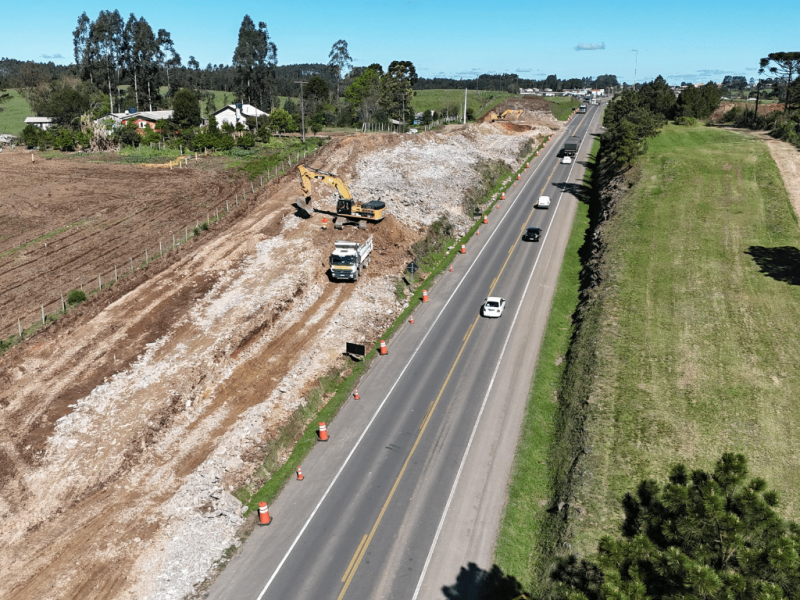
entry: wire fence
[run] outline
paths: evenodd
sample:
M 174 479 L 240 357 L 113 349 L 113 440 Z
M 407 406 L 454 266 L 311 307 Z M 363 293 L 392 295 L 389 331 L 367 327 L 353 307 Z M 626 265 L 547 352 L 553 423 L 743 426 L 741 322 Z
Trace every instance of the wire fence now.
M 439 119 L 424 125 L 411 125 L 387 123 L 362 123 L 361 133 L 378 133 L 382 132 L 393 133 L 399 133 L 408 132 L 413 129 L 422 128 L 425 132 L 445 124 L 455 122 L 461 122 L 461 117 L 457 116 L 451 116 Z

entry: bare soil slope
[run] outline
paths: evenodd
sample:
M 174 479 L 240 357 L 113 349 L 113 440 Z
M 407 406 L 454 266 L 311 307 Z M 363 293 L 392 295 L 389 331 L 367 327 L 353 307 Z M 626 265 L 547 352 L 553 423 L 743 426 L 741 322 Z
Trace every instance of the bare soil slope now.
M 262 188 L 250 204 L 193 242 L 99 295 L 25 343 L 0 357 L 0 598 L 160 598 L 185 596 L 205 577 L 242 523 L 242 506 L 229 492 L 250 477 L 262 459 L 260 447 L 274 435 L 321 375 L 342 360 L 344 340 L 371 343 L 402 308 L 393 294 L 394 282 L 408 258 L 407 249 L 424 234 L 424 222 L 449 210 L 463 229 L 468 222 L 452 199 L 443 207 L 438 194 L 423 195 L 432 173 L 416 168 L 442 160 L 441 177 L 454 182 L 451 197 L 476 176 L 469 168 L 483 156 L 518 163 L 517 153 L 532 132 L 513 135 L 501 127 L 479 125 L 416 136 L 385 134 L 337 138 L 308 160 L 313 166 L 341 175 L 366 197 L 385 197 L 390 215 L 368 231 L 321 229 L 319 218 L 301 221 L 290 207 L 299 191 L 293 174 Z M 74 201 L 59 201 L 42 212 L 59 212 L 59 218 L 39 222 L 28 214 L 29 231 L 51 230 L 88 217 L 79 197 L 91 196 L 102 208 L 88 214 L 97 232 L 117 226 L 117 238 L 135 237 L 134 215 L 148 214 L 163 230 L 186 219 L 183 211 L 231 193 L 235 185 L 226 176 L 207 172 L 191 174 L 111 166 L 96 167 L 53 161 L 45 164 L 62 182 L 54 185 L 37 171 L 28 190 L 21 179 L 15 185 L 18 211 L 43 196 L 33 188 L 62 190 L 61 199 L 76 194 Z M 334 239 L 363 239 L 374 234 L 375 252 L 367 274 L 355 285 L 330 283 L 325 272 Z M 24 282 L 51 256 L 38 245 L 13 276 Z M 163 189 L 154 183 L 143 201 L 136 181 L 154 176 L 168 178 Z M 369 178 L 376 156 L 385 170 L 374 182 Z M 330 190 L 317 190 L 320 206 L 330 205 Z M 154 200 L 160 193 L 177 199 L 167 206 Z M 136 241 L 120 240 L 123 256 Z M 91 233 L 87 227 L 75 239 L 82 240 Z M 20 245 L 21 237 L 2 245 Z M 542 127 L 558 128 L 550 119 Z

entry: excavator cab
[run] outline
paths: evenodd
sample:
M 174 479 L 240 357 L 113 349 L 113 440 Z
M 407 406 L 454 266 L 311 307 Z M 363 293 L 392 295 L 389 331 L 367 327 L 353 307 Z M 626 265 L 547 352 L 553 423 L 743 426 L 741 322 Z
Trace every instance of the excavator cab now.
M 348 199 L 340 198 L 337 203 L 336 213 L 340 215 L 351 215 L 352 211 L 353 201 Z

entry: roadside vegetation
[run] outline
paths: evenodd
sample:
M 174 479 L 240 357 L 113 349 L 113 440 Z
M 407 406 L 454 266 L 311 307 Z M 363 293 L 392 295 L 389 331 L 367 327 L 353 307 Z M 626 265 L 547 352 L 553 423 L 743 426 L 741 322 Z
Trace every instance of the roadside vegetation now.
M 558 120 L 564 121 L 583 103 L 574 97 L 556 97 L 554 98 L 547 98 L 550 105 L 550 109 L 553 114 Z

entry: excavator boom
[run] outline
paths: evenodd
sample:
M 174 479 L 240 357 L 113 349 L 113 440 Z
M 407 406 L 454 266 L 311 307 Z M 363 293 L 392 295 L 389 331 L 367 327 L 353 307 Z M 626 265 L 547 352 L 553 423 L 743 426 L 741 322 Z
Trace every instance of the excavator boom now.
M 308 202 L 311 193 L 309 185 L 311 179 L 324 182 L 334 187 L 337 191 L 341 199 L 352 200 L 352 195 L 343 180 L 335 175 L 301 164 L 298 168 L 301 186 L 301 189 L 305 195 Z

